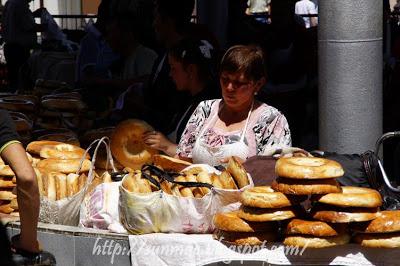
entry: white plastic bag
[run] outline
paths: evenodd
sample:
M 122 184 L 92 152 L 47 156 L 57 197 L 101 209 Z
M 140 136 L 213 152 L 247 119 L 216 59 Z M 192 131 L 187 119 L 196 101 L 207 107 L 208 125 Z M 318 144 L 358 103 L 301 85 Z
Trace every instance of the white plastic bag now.
M 240 193 L 247 188 L 254 186 L 253 182 L 249 174 L 249 185 L 239 190 L 232 190 L 212 188 L 211 192 L 201 198 L 193 198 L 179 197 L 165 193 L 162 191 L 158 191 L 147 194 L 132 193 L 126 190 L 122 185 L 119 187 L 120 191 L 119 207 L 120 217 L 120 221 L 128 232 L 135 234 L 158 233 L 156 232 L 171 233 L 210 233 L 215 229 L 212 220 L 215 213 L 223 211 L 238 209 L 240 205 L 239 201 Z
M 72 196 L 56 201 L 52 201 L 45 197 L 41 197 L 40 201 L 40 205 L 39 222 L 77 226 L 79 222 L 79 213 L 82 202 L 87 192 L 89 186 L 92 182 L 94 177 L 94 168 L 97 152 L 102 143 L 107 146 L 107 138 L 105 137 L 101 139 L 93 142 L 86 151 L 81 160 L 81 166 L 86 157 L 87 154 L 92 147 L 97 144 L 92 158 L 91 165 L 86 182 L 83 188 L 79 192 Z

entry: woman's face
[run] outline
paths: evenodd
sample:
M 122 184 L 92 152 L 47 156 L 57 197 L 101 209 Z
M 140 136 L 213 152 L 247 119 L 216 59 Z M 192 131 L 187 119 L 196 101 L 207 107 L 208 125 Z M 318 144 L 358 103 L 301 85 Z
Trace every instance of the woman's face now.
M 182 63 L 178 61 L 175 57 L 171 56 L 168 56 L 168 58 L 170 66 L 170 75 L 174 81 L 178 91 L 188 90 L 190 78 L 190 76 L 189 72 L 185 69 Z
M 243 72 L 233 73 L 226 72 L 222 72 L 220 76 L 220 83 L 222 90 L 222 96 L 226 105 L 230 107 L 239 111 L 243 108 L 243 109 L 248 108 L 248 105 L 253 101 L 255 93 L 261 88 L 261 81 L 256 82 L 246 77 Z

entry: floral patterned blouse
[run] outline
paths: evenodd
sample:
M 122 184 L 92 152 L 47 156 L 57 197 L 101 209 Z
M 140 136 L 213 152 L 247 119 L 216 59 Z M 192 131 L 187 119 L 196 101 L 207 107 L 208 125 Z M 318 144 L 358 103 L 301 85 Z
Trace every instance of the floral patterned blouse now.
M 264 103 L 259 102 L 255 102 L 255 106 L 251 114 L 245 137 L 245 142 L 249 147 L 249 157 L 257 155 L 262 155 L 265 149 L 270 148 L 281 148 L 291 146 L 291 136 L 288 123 L 284 115 L 280 113 L 277 109 Z M 218 99 L 201 101 L 191 116 L 181 137 L 177 150 L 177 156 L 191 158 L 193 148 L 198 137 L 201 137 L 207 145 L 214 147 L 231 143 L 240 140 L 241 130 L 232 132 L 224 132 L 217 128 L 213 128 L 214 125 L 210 125 L 205 131 L 203 136 L 199 136 L 202 129 L 214 115 L 217 115 L 221 104 L 223 104 L 222 100 Z

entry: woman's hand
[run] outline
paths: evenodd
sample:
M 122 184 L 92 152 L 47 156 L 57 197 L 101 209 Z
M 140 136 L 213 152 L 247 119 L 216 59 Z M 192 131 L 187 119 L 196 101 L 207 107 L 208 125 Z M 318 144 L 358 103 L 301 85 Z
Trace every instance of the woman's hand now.
M 175 156 L 176 152 L 177 145 L 172 142 L 165 136 L 160 132 L 155 131 L 145 132 L 143 139 L 144 143 L 150 147 L 161 151 L 172 157 Z

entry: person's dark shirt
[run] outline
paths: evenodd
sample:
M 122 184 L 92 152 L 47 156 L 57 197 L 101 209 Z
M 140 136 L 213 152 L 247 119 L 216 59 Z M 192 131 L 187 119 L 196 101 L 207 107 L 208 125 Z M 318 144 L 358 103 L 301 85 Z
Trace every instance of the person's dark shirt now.
M 2 150 L 4 145 L 10 142 L 11 141 L 18 141 L 19 137 L 16 131 L 15 124 L 7 111 L 3 110 L 0 110 L 0 150 Z
M 184 109 L 186 110 L 190 103 L 190 93 L 178 91 L 170 75 L 170 68 L 167 55 L 163 54 L 155 62 L 152 73 L 144 90 L 144 98 L 145 104 L 151 109 L 144 114 L 142 119 L 143 119 L 153 126 L 159 131 L 166 135 L 168 135 L 173 130 L 171 127 L 171 121 L 177 113 Z M 160 63 L 163 59 L 162 68 L 159 67 Z

